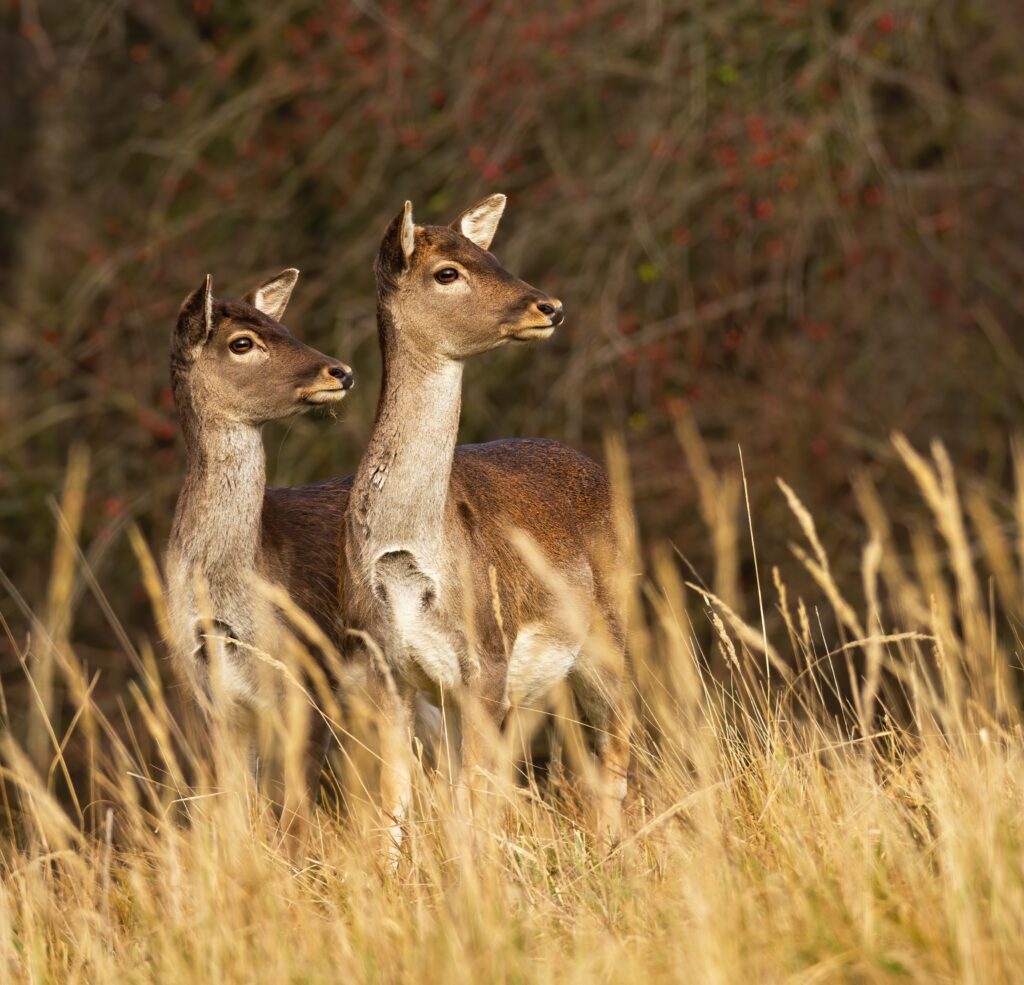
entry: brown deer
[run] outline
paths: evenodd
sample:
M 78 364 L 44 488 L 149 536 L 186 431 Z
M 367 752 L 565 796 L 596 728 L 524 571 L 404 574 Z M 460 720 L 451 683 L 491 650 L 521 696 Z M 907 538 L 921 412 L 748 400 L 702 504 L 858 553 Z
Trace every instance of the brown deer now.
M 290 489 L 265 489 L 265 463 L 261 429 L 265 422 L 340 401 L 354 383 L 350 368 L 298 341 L 280 322 L 299 273 L 289 268 L 252 291 L 241 302 L 214 299 L 210 277 L 185 301 L 172 336 L 170 365 L 173 393 L 186 447 L 186 476 L 177 504 L 166 558 L 171 652 L 180 672 L 192 685 L 201 705 L 209 709 L 212 701 L 251 762 L 258 719 L 281 703 L 280 682 L 262 671 L 255 649 L 274 655 L 284 632 L 280 614 L 254 590 L 252 574 L 284 587 L 293 602 L 313 618 L 331 641 L 341 646 L 342 634 L 337 604 L 336 532 L 345 509 L 351 477 Z M 313 720 L 307 782 L 315 795 L 328 735 L 323 721 Z
M 463 213 L 449 226 L 415 226 L 409 201 L 386 230 L 376 261 L 378 330 L 383 362 L 383 379 L 372 433 L 352 487 L 343 530 L 345 565 L 343 607 L 349 627 L 374 642 L 366 647 L 379 655 L 368 677 L 373 699 L 381 710 L 382 798 L 393 846 L 399 845 L 410 796 L 410 738 L 417 692 L 459 706 L 462 779 L 482 764 L 489 732 L 501 726 L 512 703 L 528 702 L 566 678 L 584 715 L 595 731 L 599 769 L 598 828 L 607 835 L 615 832 L 626 787 L 631 719 L 624 678 L 624 626 L 615 577 L 619 556 L 608 478 L 594 461 L 555 441 L 524 439 L 456 447 L 464 359 L 501 346 L 547 338 L 563 320 L 561 304 L 508 273 L 488 250 L 506 201 L 495 194 Z

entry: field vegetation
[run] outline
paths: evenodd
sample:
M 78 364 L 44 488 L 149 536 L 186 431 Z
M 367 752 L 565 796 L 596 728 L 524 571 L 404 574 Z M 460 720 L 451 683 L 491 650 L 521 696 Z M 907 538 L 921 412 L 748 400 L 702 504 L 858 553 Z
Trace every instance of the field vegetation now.
M 582 981 L 1011 982 L 1024 966 L 1024 829 L 1021 632 L 1024 609 L 1024 332 L 1024 210 L 1024 23 L 1015 0 L 842 0 L 376 2 L 372 0 L 10 3 L 0 11 L 4 128 L 0 224 L 0 979 L 30 982 Z M 298 337 L 354 366 L 358 385 L 335 418 L 301 417 L 266 429 L 269 481 L 287 486 L 353 471 L 369 431 L 379 381 L 371 263 L 383 228 L 409 197 L 421 221 L 442 221 L 495 190 L 510 196 L 494 249 L 507 268 L 564 301 L 567 321 L 548 345 L 493 353 L 467 370 L 462 440 L 542 434 L 608 460 L 638 533 L 626 567 L 637 728 L 624 835 L 613 848 L 595 842 L 588 814 L 586 737 L 565 694 L 518 714 L 484 805 L 470 822 L 452 813 L 448 771 L 422 770 L 407 848 L 395 872 L 381 854 L 373 716 L 319 696 L 303 648 L 262 656 L 292 696 L 267 745 L 293 758 L 309 715 L 328 714 L 339 739 L 305 838 L 283 829 L 268 790 L 251 791 L 217 770 L 216 746 L 165 659 L 161 559 L 183 467 L 167 372 L 167 341 L 180 301 L 211 272 L 217 296 L 238 295 L 286 265 L 303 270 L 287 322 Z M 534 735 L 537 769 L 521 765 Z
M 864 512 L 860 581 L 841 585 L 810 515 L 791 486 L 779 481 L 794 554 L 819 587 L 807 598 L 790 592 L 773 558 L 758 557 L 761 618 L 748 622 L 699 581 L 685 584 L 673 552 L 662 544 L 634 580 L 630 633 L 638 724 L 625 831 L 611 848 L 594 840 L 587 813 L 585 740 L 567 697 L 520 713 L 501 753 L 511 764 L 545 726 L 549 756 L 545 773 L 503 769 L 490 778 L 488 799 L 469 820 L 453 811 L 447 773 L 426 769 L 418 774 L 416 806 L 398 869 L 388 866 L 372 792 L 376 757 L 372 721 L 325 703 L 341 743 L 326 774 L 323 800 L 302 840 L 285 831 L 274 806 L 256 791 L 218 780 L 216 749 L 165 688 L 154 651 L 112 626 L 138 676 L 111 718 L 95 700 L 96 676 L 71 641 L 70 601 L 82 583 L 103 598 L 75 541 L 85 493 L 83 460 L 76 460 L 64 495 L 47 611 L 34 617 L 31 642 L 10 638 L 31 683 L 27 699 L 42 708 L 37 679 L 50 673 L 68 692 L 75 714 L 62 727 L 32 713 L 28 749 L 4 734 L 0 959 L 10 980 L 67 982 L 286 981 L 1014 981 L 1024 954 L 1024 810 L 1019 686 L 1024 457 L 1014 506 L 967 482 L 970 521 L 944 445 L 922 454 L 897 436 L 896 448 L 921 493 L 912 557 L 895 550 L 891 521 L 868 482 L 857 487 Z M 311 696 L 301 685 L 302 655 L 266 656 L 297 698 L 273 728 L 286 753 L 297 748 Z M 137 529 L 131 538 L 158 616 L 163 602 L 156 565 Z M 747 528 L 714 532 L 719 543 L 747 538 Z

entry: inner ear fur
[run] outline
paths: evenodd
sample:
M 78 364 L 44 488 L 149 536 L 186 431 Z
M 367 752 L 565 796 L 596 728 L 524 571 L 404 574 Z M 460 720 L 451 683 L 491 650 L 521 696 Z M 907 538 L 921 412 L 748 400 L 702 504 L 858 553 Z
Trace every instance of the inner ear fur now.
M 377 273 L 387 278 L 393 278 L 399 273 L 409 268 L 411 259 L 415 249 L 415 226 L 413 220 L 411 201 L 406 201 L 402 211 L 391 220 L 383 236 L 376 262 Z
M 281 321 L 300 273 L 296 268 L 286 268 L 245 295 L 243 300 L 264 314 L 276 321 Z
M 462 212 L 450 225 L 482 249 L 488 250 L 496 232 L 497 227 L 504 211 L 507 199 L 505 195 L 498 193 L 488 197 Z

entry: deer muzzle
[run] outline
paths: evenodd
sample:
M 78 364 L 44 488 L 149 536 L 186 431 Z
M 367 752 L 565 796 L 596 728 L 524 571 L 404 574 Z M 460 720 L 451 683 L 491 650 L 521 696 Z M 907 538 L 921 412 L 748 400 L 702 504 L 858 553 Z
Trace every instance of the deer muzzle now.
M 555 328 L 564 321 L 563 307 L 559 300 L 550 298 L 543 298 L 534 302 L 527 311 L 527 318 L 542 320 L 539 324 L 535 321 L 513 329 L 509 334 L 518 341 L 542 340 L 550 337 L 553 333 Z
M 307 403 L 320 404 L 337 402 L 343 399 L 355 383 L 353 372 L 349 367 L 341 363 L 332 363 L 324 367 L 320 375 L 319 385 L 312 388 L 304 394 L 302 399 Z

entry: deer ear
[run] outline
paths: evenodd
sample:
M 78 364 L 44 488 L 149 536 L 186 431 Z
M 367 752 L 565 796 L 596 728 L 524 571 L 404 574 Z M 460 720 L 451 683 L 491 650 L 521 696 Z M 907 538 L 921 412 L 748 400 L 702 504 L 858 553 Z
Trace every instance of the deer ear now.
M 258 287 L 246 294 L 243 300 L 251 305 L 264 314 L 276 321 L 281 321 L 300 273 L 296 268 L 287 268 L 274 277 L 266 281 Z
M 415 248 L 415 228 L 413 220 L 412 203 L 407 200 L 404 205 L 401 220 L 401 224 L 400 241 L 403 254 L 407 264 L 413 253 Z
M 488 250 L 492 241 L 506 204 L 506 196 L 502 194 L 493 194 L 462 213 L 452 222 L 451 226 L 482 249 Z
M 406 201 L 402 212 L 391 221 L 383 237 L 377 259 L 376 268 L 380 275 L 391 277 L 408 268 L 410 259 L 415 249 L 415 227 L 412 214 L 412 205 L 410 201 Z
M 207 342 L 213 329 L 213 311 L 212 278 L 208 273 L 203 284 L 188 296 L 181 308 L 175 332 L 175 343 L 179 349 L 183 349 L 186 354 L 191 353 Z

